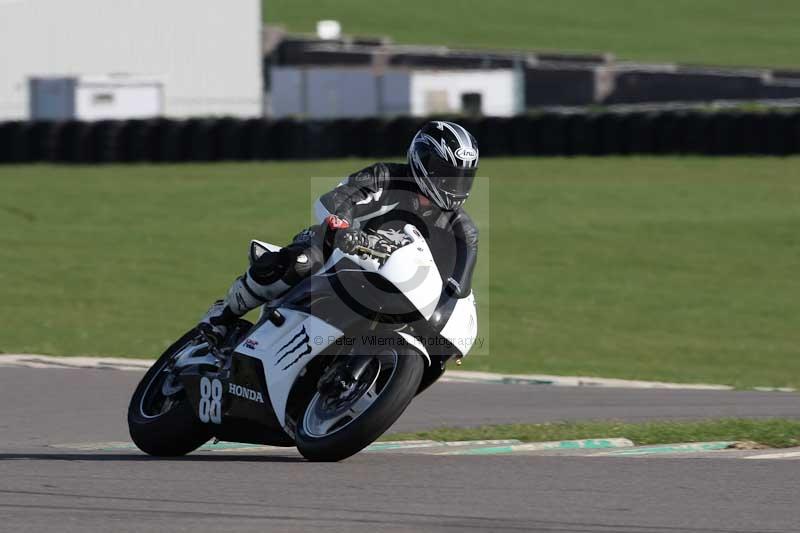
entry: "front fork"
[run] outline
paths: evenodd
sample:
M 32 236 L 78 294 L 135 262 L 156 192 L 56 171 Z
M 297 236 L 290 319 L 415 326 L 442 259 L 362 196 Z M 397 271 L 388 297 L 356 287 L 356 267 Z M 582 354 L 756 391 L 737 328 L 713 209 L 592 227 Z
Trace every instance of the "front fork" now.
M 324 395 L 332 394 L 337 390 L 347 390 L 352 384 L 357 382 L 365 370 L 375 357 L 371 355 L 347 355 L 347 362 L 340 362 L 333 365 L 324 372 L 318 381 L 317 388 L 320 393 Z

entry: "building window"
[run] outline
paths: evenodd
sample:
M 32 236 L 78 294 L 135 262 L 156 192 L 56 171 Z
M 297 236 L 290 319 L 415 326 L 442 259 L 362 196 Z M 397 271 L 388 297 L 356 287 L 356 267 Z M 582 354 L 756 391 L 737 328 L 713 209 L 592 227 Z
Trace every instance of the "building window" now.
M 96 93 L 92 96 L 92 100 L 95 105 L 108 105 L 113 103 L 114 99 L 114 95 L 111 93 Z
M 461 104 L 462 112 L 467 115 L 482 115 L 482 94 L 473 92 L 471 93 L 463 93 L 461 96 Z

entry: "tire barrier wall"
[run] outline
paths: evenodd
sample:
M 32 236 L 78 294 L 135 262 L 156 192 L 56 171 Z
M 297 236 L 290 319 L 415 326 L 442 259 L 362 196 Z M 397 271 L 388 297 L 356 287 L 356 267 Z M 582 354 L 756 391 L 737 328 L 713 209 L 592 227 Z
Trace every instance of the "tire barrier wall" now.
M 375 118 L 323 121 L 275 120 L 222 118 L 178 120 L 165 119 L 116 121 L 10 122 L 0 123 L 0 163 L 50 162 L 83 163 L 279 160 L 351 157 L 377 158 L 403 156 L 412 136 L 425 120 L 417 118 L 404 117 L 388 120 Z M 642 112 L 632 113 L 558 114 L 554 113 L 508 118 L 476 118 L 460 117 L 455 119 L 476 136 L 483 156 L 590 156 L 646 154 L 695 155 L 763 155 L 782 156 L 800 153 L 800 113 L 694 112 Z

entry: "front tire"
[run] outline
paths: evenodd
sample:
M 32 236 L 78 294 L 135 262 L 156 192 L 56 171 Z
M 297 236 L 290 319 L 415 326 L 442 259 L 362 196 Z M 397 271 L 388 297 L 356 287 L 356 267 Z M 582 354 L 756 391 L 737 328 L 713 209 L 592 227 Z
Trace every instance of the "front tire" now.
M 169 348 L 148 371 L 138 385 L 131 400 L 128 411 L 128 422 L 130 435 L 133 441 L 140 450 L 150 455 L 162 457 L 173 457 L 185 455 L 193 451 L 210 439 L 212 434 L 208 426 L 202 423 L 196 416 L 184 389 L 177 382 L 174 374 L 167 371 L 174 355 L 186 347 L 196 336 L 196 331 L 192 330 L 185 335 Z M 173 389 L 174 393 L 170 395 L 164 393 Z
M 408 347 L 396 347 L 376 355 L 371 365 L 378 364 L 373 377 L 368 375 L 364 393 L 350 405 L 338 406 L 336 397 L 325 398 L 319 391 L 311 398 L 298 422 L 295 438 L 298 450 L 306 458 L 312 461 L 340 461 L 358 452 L 376 440 L 399 418 L 414 397 L 422 379 L 425 367 L 423 356 L 415 350 Z M 387 371 L 390 360 L 394 365 L 389 375 L 382 377 L 381 368 Z M 348 409 L 353 415 L 347 420 Z

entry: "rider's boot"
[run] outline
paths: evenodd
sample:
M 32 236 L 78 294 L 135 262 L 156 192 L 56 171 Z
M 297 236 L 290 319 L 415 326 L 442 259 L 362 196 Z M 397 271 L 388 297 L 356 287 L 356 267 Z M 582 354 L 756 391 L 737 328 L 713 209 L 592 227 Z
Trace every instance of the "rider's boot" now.
M 280 296 L 299 280 L 296 265 L 303 265 L 307 260 L 300 249 L 289 246 L 277 252 L 266 252 L 255 261 L 245 274 L 236 279 L 229 289 L 224 299 L 216 301 L 202 318 L 198 327 L 210 340 L 218 345 L 225 337 L 229 328 L 236 320 L 250 311 Z
M 295 236 L 292 243 L 276 252 L 268 251 L 253 259 L 250 268 L 232 284 L 225 298 L 214 303 L 198 325 L 199 329 L 218 344 L 224 339 L 230 326 L 239 318 L 251 310 L 280 296 L 324 264 L 321 247 L 316 244 L 321 230 L 308 229 Z
M 224 299 L 215 301 L 199 322 L 198 328 L 217 345 L 224 339 L 230 326 L 238 319 L 250 311 L 264 304 L 278 296 L 288 288 L 281 280 L 276 280 L 265 285 L 259 284 L 252 279 L 250 271 L 235 280 Z

